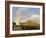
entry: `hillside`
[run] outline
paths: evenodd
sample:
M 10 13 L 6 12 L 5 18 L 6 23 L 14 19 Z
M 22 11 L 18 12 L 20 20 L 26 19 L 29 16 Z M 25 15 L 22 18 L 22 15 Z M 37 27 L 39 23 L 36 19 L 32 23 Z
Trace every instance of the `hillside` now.
M 28 20 L 25 22 L 20 23 L 20 25 L 16 25 L 16 23 L 13 23 L 14 28 L 15 28 L 22 30 L 29 30 L 40 29 L 40 24 L 36 23 L 31 20 Z M 19 28 L 19 27 L 20 27 L 21 28 Z

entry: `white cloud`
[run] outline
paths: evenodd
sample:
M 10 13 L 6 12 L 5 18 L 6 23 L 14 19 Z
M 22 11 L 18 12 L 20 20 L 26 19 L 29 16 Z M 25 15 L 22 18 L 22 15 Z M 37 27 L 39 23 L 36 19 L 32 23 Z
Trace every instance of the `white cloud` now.
M 26 10 L 26 8 L 19 8 L 16 13 L 16 14 L 20 15 L 20 14 L 22 10 Z
M 26 22 L 27 20 L 31 20 L 37 23 L 40 23 L 40 16 L 38 15 L 30 15 L 29 17 L 25 19 L 20 21 L 21 22 Z
M 21 11 L 24 10 L 25 10 L 25 8 L 21 8 L 17 10 L 16 15 L 14 19 L 14 23 L 15 21 L 16 25 L 21 25 L 18 23 L 22 20 L 20 20 L 21 16 Z
M 34 22 L 39 23 L 40 23 L 40 16 L 38 15 L 32 15 L 31 18 Z

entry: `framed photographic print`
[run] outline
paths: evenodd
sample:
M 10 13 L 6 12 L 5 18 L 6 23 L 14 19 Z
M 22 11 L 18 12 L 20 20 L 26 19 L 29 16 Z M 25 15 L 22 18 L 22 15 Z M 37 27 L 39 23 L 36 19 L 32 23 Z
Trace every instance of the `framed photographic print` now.
M 45 10 L 44 3 L 39 3 L 31 2 L 27 2 L 13 1 L 6 1 L 5 6 L 5 13 L 6 11 L 5 16 L 5 36 L 8 37 L 14 37 L 23 36 L 27 36 L 40 35 L 44 35 L 45 33 L 45 28 L 44 30 L 45 26 L 45 11 L 44 13 Z

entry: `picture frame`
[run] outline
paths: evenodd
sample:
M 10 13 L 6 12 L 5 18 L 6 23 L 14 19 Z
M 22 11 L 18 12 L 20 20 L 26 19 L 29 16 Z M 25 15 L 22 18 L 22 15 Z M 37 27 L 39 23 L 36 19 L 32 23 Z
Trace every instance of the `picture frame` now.
M 18 36 L 34 36 L 34 35 L 44 35 L 45 34 L 45 6 L 44 3 L 36 3 L 36 2 L 5 1 L 5 37 L 18 37 Z M 40 24 L 41 26 L 40 27 L 41 28 L 41 32 L 40 31 L 35 31 L 35 30 L 33 31 L 33 30 L 31 31 L 29 30 L 29 31 L 25 30 L 22 31 L 20 30 L 20 31 L 18 30 L 18 31 L 15 30 L 15 31 L 13 30 L 14 32 L 11 32 L 12 29 L 11 28 L 13 28 L 11 27 L 12 26 L 12 15 L 11 14 L 13 14 L 12 11 L 13 8 L 12 7 L 15 7 L 15 10 L 17 7 L 23 8 L 23 7 L 26 7 L 24 9 L 26 8 L 26 9 L 30 7 L 30 8 L 40 8 L 40 11 L 39 14 L 40 14 L 40 19 L 42 19 Z M 35 5 L 33 6 L 33 5 Z M 32 6 L 31 6 L 32 5 Z M 26 8 L 27 7 L 27 8 Z M 26 10 L 27 11 L 27 10 Z M 37 16 L 37 15 L 36 15 Z M 16 19 L 16 18 L 15 18 Z M 22 21 L 22 20 L 21 20 Z M 34 31 L 35 31 L 35 32 Z

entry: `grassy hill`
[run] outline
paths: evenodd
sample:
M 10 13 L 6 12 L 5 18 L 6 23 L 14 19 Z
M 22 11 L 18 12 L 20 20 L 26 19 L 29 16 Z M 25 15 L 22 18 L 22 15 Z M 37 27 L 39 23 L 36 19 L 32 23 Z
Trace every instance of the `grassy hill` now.
M 40 29 L 40 24 L 34 22 L 32 20 L 27 20 L 26 22 L 22 22 L 22 23 L 20 23 L 20 25 L 18 26 L 18 25 L 16 25 L 16 23 L 13 22 L 13 28 L 15 28 L 18 27 L 18 29 L 20 29 L 20 30 L 36 30 L 36 29 Z M 19 28 L 19 27 L 21 27 Z M 20 28 L 21 28 L 21 29 Z

